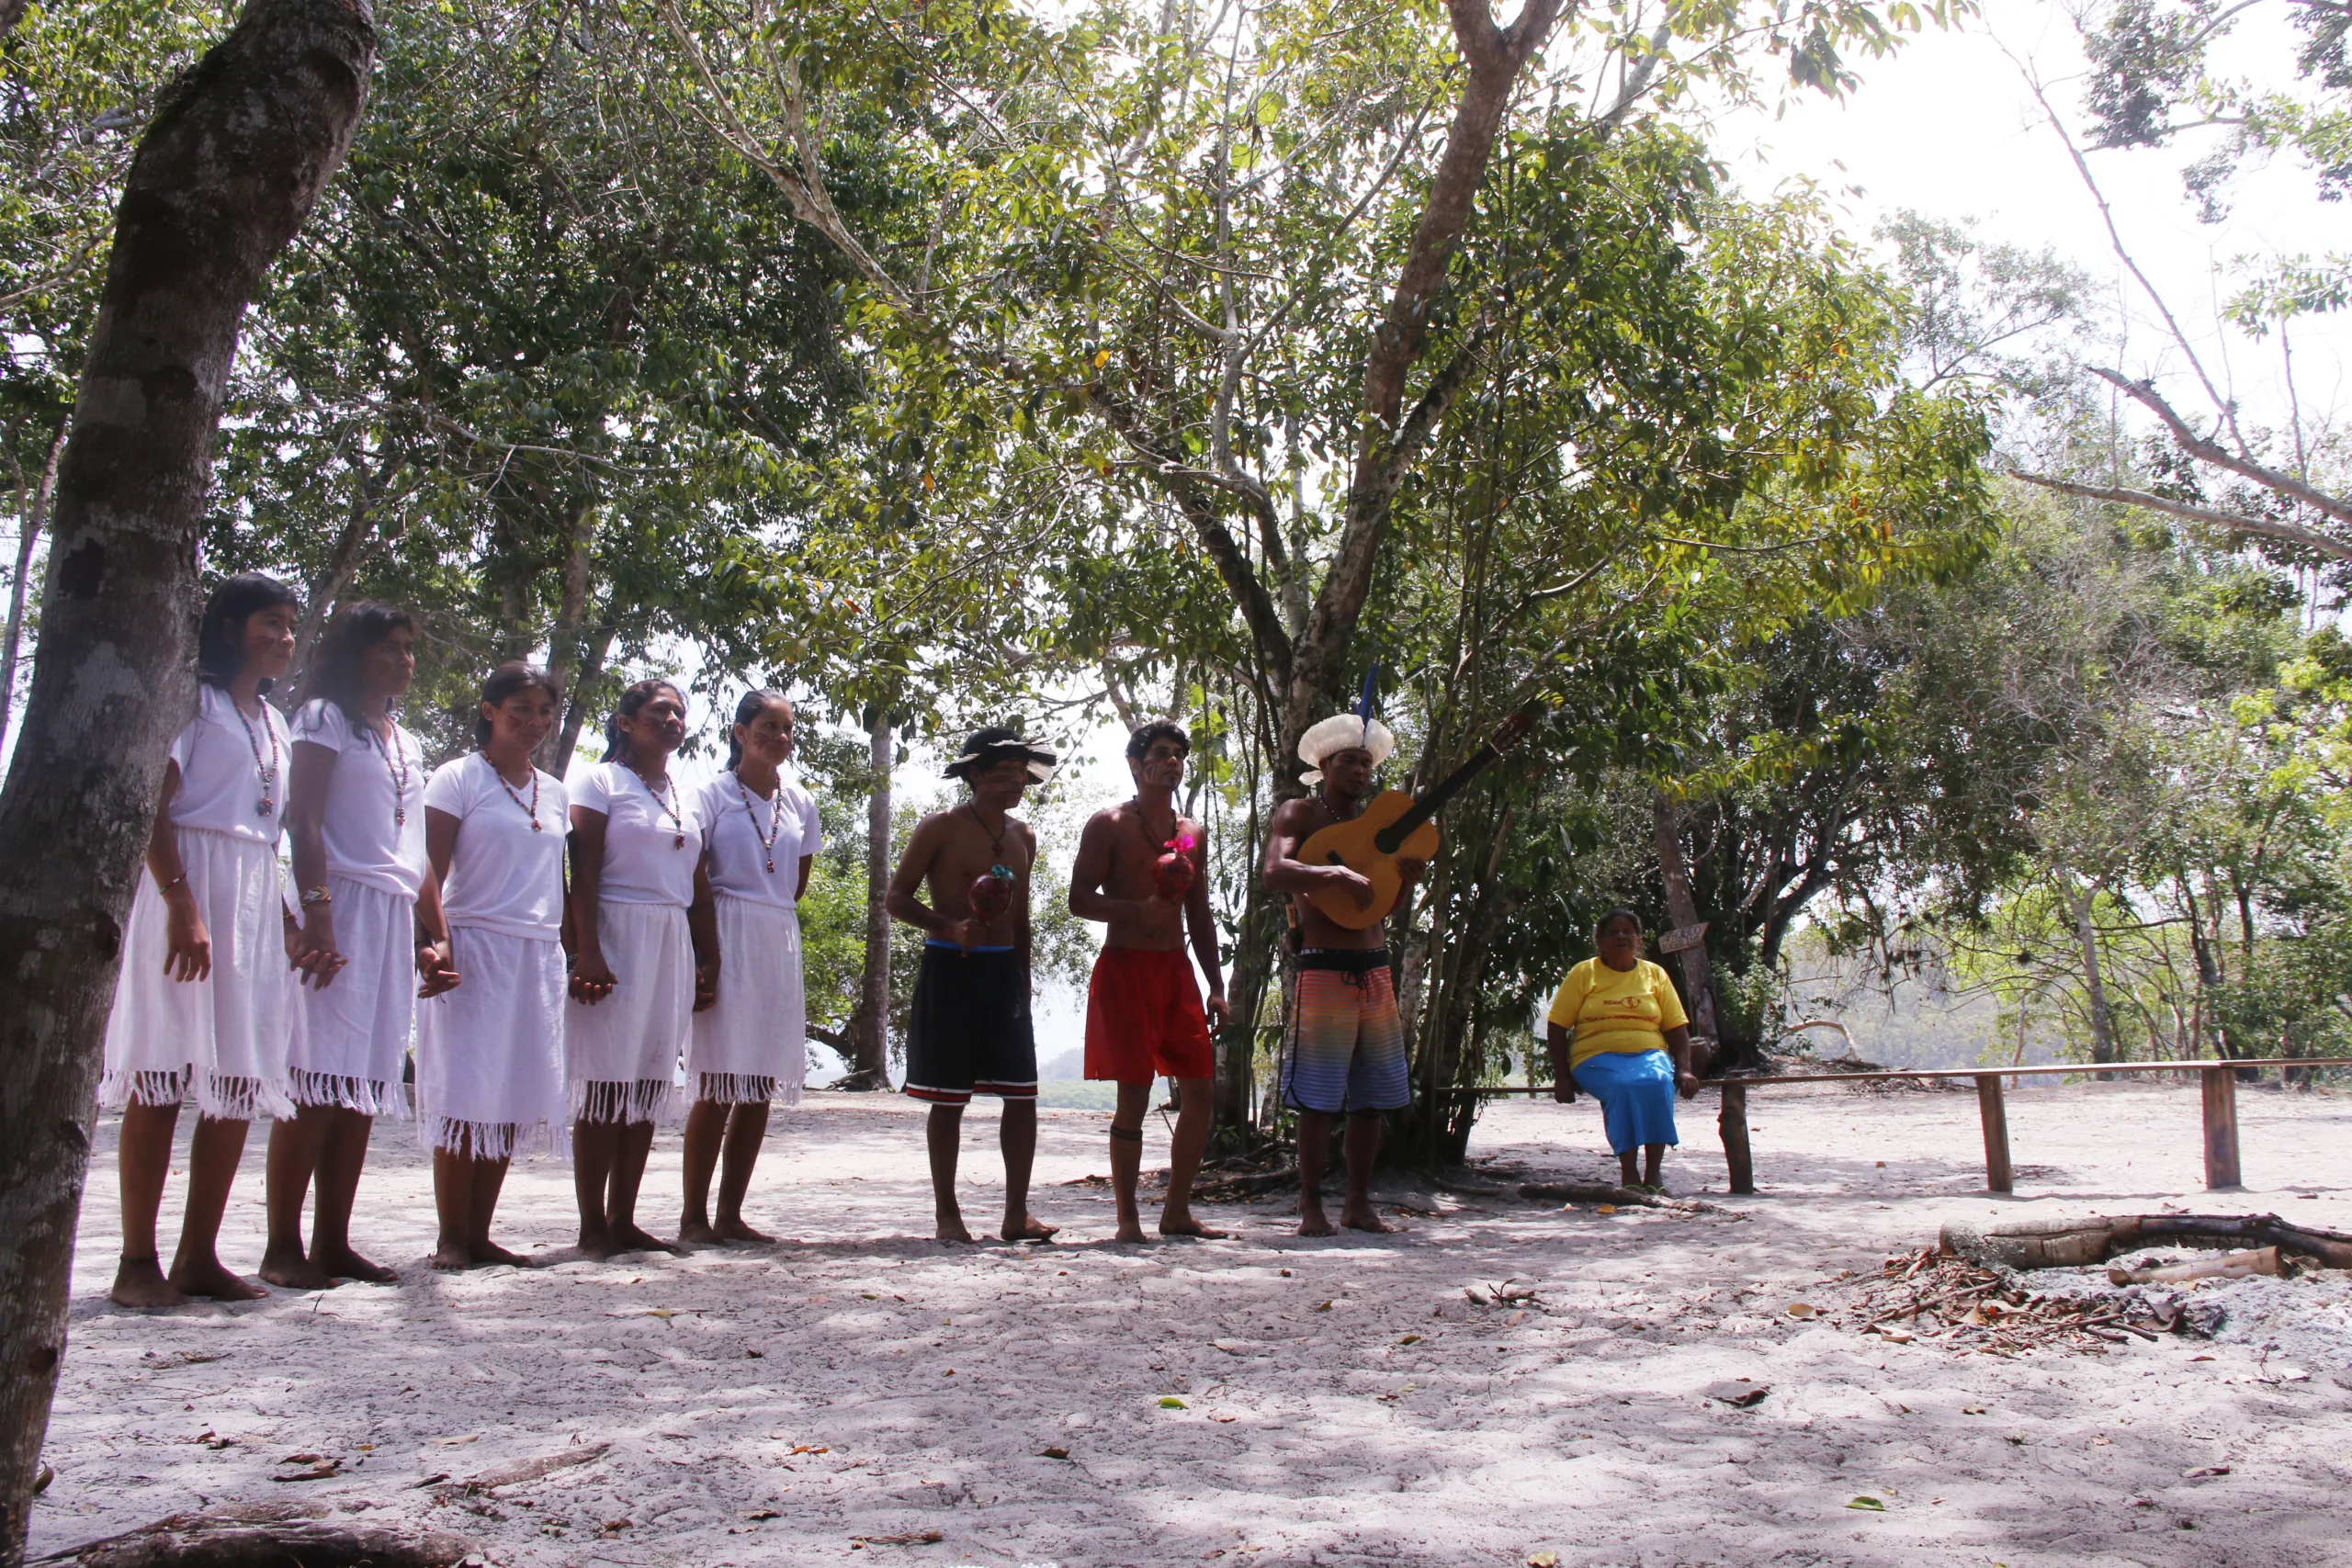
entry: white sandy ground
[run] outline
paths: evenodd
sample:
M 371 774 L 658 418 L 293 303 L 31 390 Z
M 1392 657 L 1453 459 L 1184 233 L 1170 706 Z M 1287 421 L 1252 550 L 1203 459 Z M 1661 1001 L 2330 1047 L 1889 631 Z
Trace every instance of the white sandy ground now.
M 184 1511 L 294 1498 L 469 1535 L 495 1563 L 1250 1564 L 1516 1564 L 1548 1551 L 1563 1564 L 2303 1564 L 2351 1562 L 2352 1390 L 2304 1343 L 2300 1382 L 2260 1345 L 2177 1340 L 2014 1360 L 1865 1337 L 1850 1313 L 1792 1321 L 1791 1302 L 1838 1309 L 1891 1253 L 1931 1243 L 1941 1222 L 2165 1209 L 2265 1211 L 2352 1230 L 2352 1095 L 2243 1094 L 2245 1191 L 2202 1192 L 2194 1088 L 2075 1085 L 2011 1094 L 2020 1197 L 1984 1196 L 1974 1095 L 1766 1089 L 1751 1096 L 1761 1195 L 1726 1200 L 1711 1094 L 1687 1107 L 1668 1184 L 1726 1210 L 1688 1217 L 1402 1191 L 1404 1235 L 1298 1241 L 1272 1202 L 1213 1210 L 1238 1240 L 1116 1247 L 1107 1190 L 1058 1184 L 1106 1168 L 1100 1113 L 1046 1113 L 1037 1206 L 1067 1238 L 1052 1247 L 945 1247 L 929 1239 L 917 1106 L 825 1094 L 779 1119 L 751 1206 L 782 1246 L 592 1263 L 571 1253 L 570 1169 L 542 1156 L 516 1166 L 500 1234 L 550 1266 L 444 1278 L 422 1266 L 432 1235 L 427 1168 L 405 1127 L 384 1129 L 362 1195 L 359 1245 L 401 1268 L 401 1282 L 147 1316 L 105 1301 L 118 1241 L 111 1122 L 95 1158 L 75 1275 L 72 1338 L 46 1454 L 58 1474 L 33 1517 L 36 1555 Z M 1498 1106 L 1480 1126 L 1475 1154 L 1566 1179 L 1600 1179 L 1612 1167 L 1591 1103 Z M 605 1441 L 602 1459 L 483 1497 L 449 1496 L 418 1483 Z M 257 1134 L 225 1229 L 232 1265 L 256 1261 L 262 1224 Z M 967 1209 L 977 1227 L 995 1190 L 993 1115 L 976 1109 L 967 1127 Z M 647 1215 L 665 1218 L 677 1190 L 677 1134 L 664 1130 L 648 1182 Z M 1516 1276 L 1540 1287 L 1530 1308 L 1473 1308 L 1464 1292 Z M 1737 1411 L 1703 1391 L 1743 1376 L 1771 1389 L 1760 1405 Z M 280 1484 L 295 1452 L 339 1458 L 340 1476 Z M 851 1538 L 929 1530 L 940 1544 L 854 1549 Z

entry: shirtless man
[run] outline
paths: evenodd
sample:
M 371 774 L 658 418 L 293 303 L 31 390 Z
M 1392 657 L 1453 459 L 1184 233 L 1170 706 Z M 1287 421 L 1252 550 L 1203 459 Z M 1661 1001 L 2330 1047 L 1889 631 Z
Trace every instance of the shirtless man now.
M 1177 813 L 1174 798 L 1189 753 L 1189 736 L 1173 721 L 1157 720 L 1135 729 L 1125 750 L 1136 792 L 1134 799 L 1095 813 L 1084 830 L 1070 878 L 1069 908 L 1080 918 L 1110 926 L 1090 984 L 1085 1047 L 1085 1077 L 1119 1084 L 1109 1148 L 1121 1242 L 1144 1242 L 1136 1198 L 1145 1119 L 1156 1075 L 1178 1080 L 1180 1114 L 1171 1146 L 1170 1184 L 1158 1225 L 1160 1235 L 1219 1239 L 1227 1234 L 1203 1225 L 1190 1212 L 1191 1187 L 1211 1132 L 1214 1054 L 1210 1026 L 1223 1027 L 1227 1015 L 1199 825 Z M 1159 889 L 1159 857 L 1171 849 L 1190 858 L 1193 872 L 1179 903 Z M 1205 1011 L 1183 944 L 1188 921 L 1193 952 L 1210 982 Z
M 1008 729 L 991 728 L 971 735 L 945 775 L 964 781 L 972 794 L 956 807 L 927 816 L 915 829 L 889 886 L 886 902 L 890 915 L 927 933 L 908 1026 L 906 1094 L 930 1103 L 927 1137 L 939 1240 L 971 1242 L 954 1193 L 963 1110 L 976 1092 L 1001 1099 L 1001 1147 L 1007 1175 L 1002 1239 L 1042 1242 L 1056 1233 L 1029 1213 L 1028 1190 L 1035 1146 L 1037 1076 L 1031 1010 L 1029 883 L 1036 844 L 1030 827 L 1009 815 L 1028 785 L 1049 778 L 1057 759 Z M 975 910 L 975 883 L 988 878 L 1005 885 L 998 913 Z M 917 896 L 927 883 L 929 904 Z
M 1300 942 L 1295 1014 L 1283 1073 L 1283 1100 L 1298 1113 L 1301 1236 L 1336 1235 L 1321 1203 L 1321 1189 L 1332 1124 L 1344 1114 L 1348 1189 L 1340 1223 L 1359 1231 L 1388 1232 L 1371 1206 L 1370 1189 L 1384 1113 L 1409 1104 L 1408 1063 L 1382 927 L 1349 931 L 1316 910 L 1304 895 L 1322 887 L 1346 890 L 1361 907 L 1369 907 L 1374 890 L 1365 877 L 1343 866 L 1306 864 L 1295 858 L 1299 845 L 1319 829 L 1357 815 L 1370 793 L 1373 771 L 1394 749 L 1394 737 L 1383 724 L 1343 714 L 1313 726 L 1300 742 L 1300 757 L 1319 772 L 1302 775 L 1316 793 L 1283 804 L 1272 819 L 1261 871 L 1267 888 L 1291 896 Z M 1397 868 L 1407 887 L 1419 880 L 1425 863 L 1400 857 Z

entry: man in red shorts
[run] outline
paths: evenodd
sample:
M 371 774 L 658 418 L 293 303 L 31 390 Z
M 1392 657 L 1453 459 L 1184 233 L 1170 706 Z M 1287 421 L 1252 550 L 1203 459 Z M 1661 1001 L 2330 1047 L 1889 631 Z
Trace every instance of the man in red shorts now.
M 1110 926 L 1090 985 L 1085 1049 L 1085 1077 L 1118 1083 L 1117 1107 L 1110 1131 L 1110 1154 L 1121 1241 L 1145 1241 L 1136 1200 L 1145 1120 L 1156 1075 L 1178 1080 L 1181 1110 L 1171 1148 L 1170 1185 L 1158 1226 L 1161 1235 L 1216 1239 L 1226 1234 L 1204 1226 L 1190 1212 L 1191 1189 L 1210 1133 L 1214 1062 L 1210 1019 L 1222 1027 L 1227 1010 L 1211 910 L 1201 829 L 1177 811 L 1174 799 L 1189 753 L 1189 736 L 1173 721 L 1155 720 L 1135 730 L 1125 750 L 1137 792 L 1131 800 L 1095 813 L 1084 830 L 1070 878 L 1069 902 L 1072 914 Z M 1210 983 L 1205 1010 L 1183 943 L 1188 919 L 1193 953 Z M 1190 861 L 1191 875 L 1159 863 L 1171 852 Z

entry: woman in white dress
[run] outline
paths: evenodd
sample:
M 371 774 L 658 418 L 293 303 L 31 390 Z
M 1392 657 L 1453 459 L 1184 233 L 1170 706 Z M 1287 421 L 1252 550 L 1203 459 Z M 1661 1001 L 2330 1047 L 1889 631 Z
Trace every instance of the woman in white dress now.
M 624 692 L 606 725 L 607 761 L 590 770 L 571 795 L 572 877 L 569 906 L 575 958 L 565 1019 L 581 1250 L 599 1258 L 641 1249 L 673 1249 L 636 1224 L 635 1207 L 657 1120 L 669 1103 L 694 1009 L 707 1004 L 719 967 L 695 803 L 669 774 L 668 764 L 685 737 L 685 702 L 676 686 L 659 680 L 638 682 Z
M 286 921 L 277 851 L 290 736 L 263 695 L 285 673 L 293 654 L 298 607 L 292 592 L 268 577 L 248 573 L 226 580 L 209 599 L 198 631 L 198 711 L 172 743 L 142 875 L 136 886 L 106 1041 L 100 1102 L 122 1111 L 119 1151 L 124 1242 L 111 1299 L 129 1307 L 170 1307 L 191 1296 L 245 1301 L 268 1293 L 226 1269 L 217 1258 L 217 1235 L 252 1117 L 285 1111 Z M 155 1233 L 181 1101 L 192 1095 L 198 1109 L 180 1238 L 168 1277 L 160 1267 Z
M 731 731 L 729 767 L 698 792 L 705 874 L 711 890 L 718 951 L 725 956 L 712 1004 L 695 1017 L 686 1070 L 694 1099 L 684 1130 L 682 1242 L 773 1241 L 743 1222 L 741 1209 L 767 1128 L 771 1102 L 797 1103 L 805 1077 L 806 1041 L 801 943 L 796 911 L 821 841 L 818 807 L 807 791 L 782 779 L 779 768 L 795 753 L 794 709 L 774 691 L 752 691 L 739 702 Z M 707 1209 L 710 1181 L 724 1155 L 715 1218 Z
M 464 983 L 420 1005 L 416 1055 L 417 1111 L 425 1145 L 432 1149 L 438 1234 L 432 1267 L 453 1271 L 488 1263 L 528 1267 L 529 1260 L 489 1240 L 496 1206 L 513 1154 L 536 1132 L 561 1145 L 567 1107 L 564 1064 L 563 848 L 568 802 L 563 784 L 534 766 L 532 756 L 556 723 L 561 688 L 545 670 L 512 661 L 494 670 L 482 687 L 476 730 L 477 750 L 437 769 L 424 789 L 426 843 L 435 878 L 441 883 L 453 964 Z
M 288 1049 L 289 1087 L 298 1113 L 273 1125 L 268 1161 L 269 1239 L 262 1277 L 296 1289 L 323 1289 L 339 1278 L 388 1282 L 395 1274 L 354 1251 L 347 1231 L 375 1116 L 405 1112 L 402 1083 L 416 998 L 453 987 L 438 897 L 424 853 L 423 747 L 390 715 L 413 679 L 415 633 L 410 616 L 392 605 L 365 600 L 339 610 L 314 651 L 295 720 L 288 826 L 302 924 L 297 952 L 304 957 L 339 956 L 343 967 L 301 987 Z M 303 1205 L 315 1179 L 316 1201 L 308 1248 L 301 1229 Z

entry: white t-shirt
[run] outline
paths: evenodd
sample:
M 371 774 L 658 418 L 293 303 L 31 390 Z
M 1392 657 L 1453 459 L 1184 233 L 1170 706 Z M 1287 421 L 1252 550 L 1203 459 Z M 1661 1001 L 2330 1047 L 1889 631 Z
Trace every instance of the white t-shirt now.
M 290 764 L 291 739 L 283 717 L 265 701 L 259 717 L 246 719 L 227 692 L 207 684 L 199 687 L 198 715 L 174 739 L 168 756 L 179 766 L 180 783 L 168 812 L 175 826 L 219 832 L 274 846 L 279 835 Z
M 822 843 L 818 806 L 808 791 L 781 781 L 773 801 L 751 793 L 731 771 L 722 771 L 696 791 L 696 809 L 703 825 L 703 842 L 709 858 L 708 880 L 714 893 L 784 907 L 795 905 L 800 859 L 817 853 Z M 773 848 L 764 841 L 773 833 Z
M 338 705 L 321 697 L 304 705 L 295 716 L 292 730 L 295 742 L 319 745 L 337 754 L 323 816 L 322 830 L 328 874 L 411 899 L 418 897 L 427 865 L 422 807 L 425 776 L 420 742 L 393 721 L 389 746 L 365 727 L 353 727 Z
M 458 818 L 461 823 L 442 894 L 447 923 L 534 940 L 554 940 L 560 935 L 563 894 L 563 849 L 569 820 L 565 788 L 554 776 L 535 770 L 537 811 L 533 813 L 534 787 L 508 785 L 487 758 L 476 750 L 436 769 L 424 790 L 424 806 Z
M 621 763 L 605 762 L 588 771 L 571 803 L 606 817 L 603 863 L 596 887 L 601 901 L 690 907 L 694 897 L 694 875 L 702 840 L 693 790 L 681 788 L 673 774 L 658 799 L 635 771 Z

